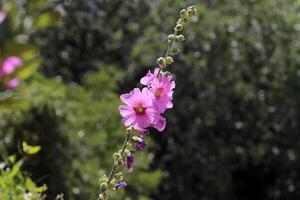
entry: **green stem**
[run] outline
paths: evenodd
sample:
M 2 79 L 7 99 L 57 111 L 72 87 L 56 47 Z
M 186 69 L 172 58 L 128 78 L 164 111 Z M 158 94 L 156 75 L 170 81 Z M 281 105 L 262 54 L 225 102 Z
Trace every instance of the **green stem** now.
M 121 155 L 123 158 L 124 153 L 130 139 L 130 134 L 127 134 L 126 138 L 123 144 L 123 146 L 121 150 Z M 114 164 L 113 168 L 112 169 L 108 179 L 107 184 L 108 185 L 110 184 L 114 176 L 117 169 L 117 165 Z M 107 190 L 102 190 L 101 189 L 100 194 L 104 194 L 106 191 Z M 100 200 L 100 197 L 97 199 Z
M 121 156 L 123 157 L 124 152 L 127 146 L 128 142 L 130 138 L 130 135 L 128 134 L 124 142 L 121 152 Z M 114 165 L 109 177 L 108 181 L 107 182 L 108 186 L 109 185 L 116 171 L 117 167 L 117 165 Z

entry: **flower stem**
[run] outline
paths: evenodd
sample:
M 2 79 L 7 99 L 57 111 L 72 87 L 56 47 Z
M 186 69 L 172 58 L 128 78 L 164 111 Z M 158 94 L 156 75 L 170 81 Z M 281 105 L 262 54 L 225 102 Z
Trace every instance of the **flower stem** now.
M 130 134 L 127 134 L 127 135 L 124 141 L 121 151 L 121 155 L 123 158 L 124 153 L 130 139 Z M 108 179 L 107 184 L 108 185 L 110 184 L 116 172 L 118 165 L 114 164 Z M 100 195 L 100 194 L 104 194 L 106 192 L 106 188 L 105 190 L 101 190 L 99 196 L 98 200 L 101 200 Z
M 178 31 L 179 30 L 174 30 L 173 36 L 174 34 L 174 39 L 169 42 L 166 52 L 164 58 L 165 59 L 168 57 L 171 49 L 175 40 L 176 35 L 177 37 Z M 182 19 L 181 17 L 176 23 L 176 25 L 181 23 Z M 158 76 L 162 71 L 162 68 L 159 68 Z
M 127 134 L 127 136 L 123 144 L 123 146 L 121 151 L 121 155 L 122 157 L 127 146 L 128 142 L 130 138 L 130 134 Z M 111 184 L 110 183 L 116 171 L 117 167 L 117 165 L 114 165 L 110 174 L 109 179 L 108 178 L 107 184 Z

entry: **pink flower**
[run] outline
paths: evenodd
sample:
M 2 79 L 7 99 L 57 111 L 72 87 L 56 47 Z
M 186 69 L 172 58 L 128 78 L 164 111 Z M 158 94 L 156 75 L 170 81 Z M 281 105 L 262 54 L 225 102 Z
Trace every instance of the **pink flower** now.
M 7 58 L 2 62 L 2 63 L 0 67 L 0 78 L 4 78 L 3 77 L 11 74 L 12 73 L 18 68 L 22 65 L 22 61 L 19 57 L 11 56 Z
M 130 93 L 129 93 L 121 95 L 120 99 L 127 105 L 123 105 L 119 106 L 120 113 L 123 118 L 123 121 L 126 127 L 132 125 L 134 129 L 143 129 L 148 127 L 153 123 L 154 119 L 155 111 L 152 100 L 149 94 L 149 92 L 147 88 L 143 88 L 142 91 L 138 88 L 133 89 Z
M 154 73 L 151 73 L 150 69 L 147 74 L 140 80 L 140 83 L 146 86 L 148 86 L 150 82 L 154 80 L 153 79 L 157 77 L 160 70 L 159 68 L 155 68 Z
M 159 113 L 163 113 L 166 109 L 174 107 L 172 102 L 173 98 L 173 90 L 175 87 L 175 82 L 173 81 L 171 76 L 160 76 L 162 77 L 155 78 L 152 80 L 150 89 L 152 98 L 153 98 L 154 102 L 153 102 L 156 108 Z
M 7 13 L 3 11 L 0 11 L 0 24 L 4 21 L 7 15 Z
M 9 81 L 4 84 L 5 89 L 10 90 L 15 88 L 20 84 L 20 80 L 17 78 L 15 78 Z

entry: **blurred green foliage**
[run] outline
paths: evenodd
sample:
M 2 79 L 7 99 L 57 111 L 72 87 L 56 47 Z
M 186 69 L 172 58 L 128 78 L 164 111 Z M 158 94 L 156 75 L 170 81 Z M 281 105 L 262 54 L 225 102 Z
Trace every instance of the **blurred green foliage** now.
M 24 160 L 16 161 L 16 160 L 15 156 L 10 156 L 5 162 L 1 162 L 0 165 L 0 198 L 4 200 L 16 200 L 20 199 L 29 200 L 43 200 L 45 196 L 44 197 L 43 192 L 47 189 L 46 185 L 40 186 L 42 187 L 37 187 L 35 183 L 29 177 L 25 175 L 21 172 L 21 168 L 23 161 Z

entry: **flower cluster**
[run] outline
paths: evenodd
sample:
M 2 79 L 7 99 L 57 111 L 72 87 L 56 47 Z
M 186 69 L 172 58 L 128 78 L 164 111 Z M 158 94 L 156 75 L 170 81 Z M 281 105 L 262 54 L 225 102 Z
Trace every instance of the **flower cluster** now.
M 125 126 L 133 126 L 134 129 L 144 132 L 146 128 L 151 127 L 156 128 L 159 132 L 163 131 L 166 125 L 166 120 L 161 114 L 165 112 L 167 108 L 168 109 L 173 107 L 172 101 L 173 97 L 173 90 L 175 87 L 175 83 L 170 75 L 164 75 L 163 73 L 159 73 L 160 68 L 156 68 L 152 74 L 149 70 L 146 76 L 141 79 L 141 83 L 147 87 L 142 88 L 144 89 L 135 88 L 129 93 L 121 95 L 121 101 L 126 104 L 119 107 L 119 109 Z
M 8 57 L 2 62 L 0 62 L 0 81 L 5 89 L 9 90 L 12 89 L 16 88 L 19 85 L 20 81 L 18 78 L 12 78 L 10 77 L 16 70 L 22 66 L 22 61 L 19 57 L 11 56 L 9 57 Z

